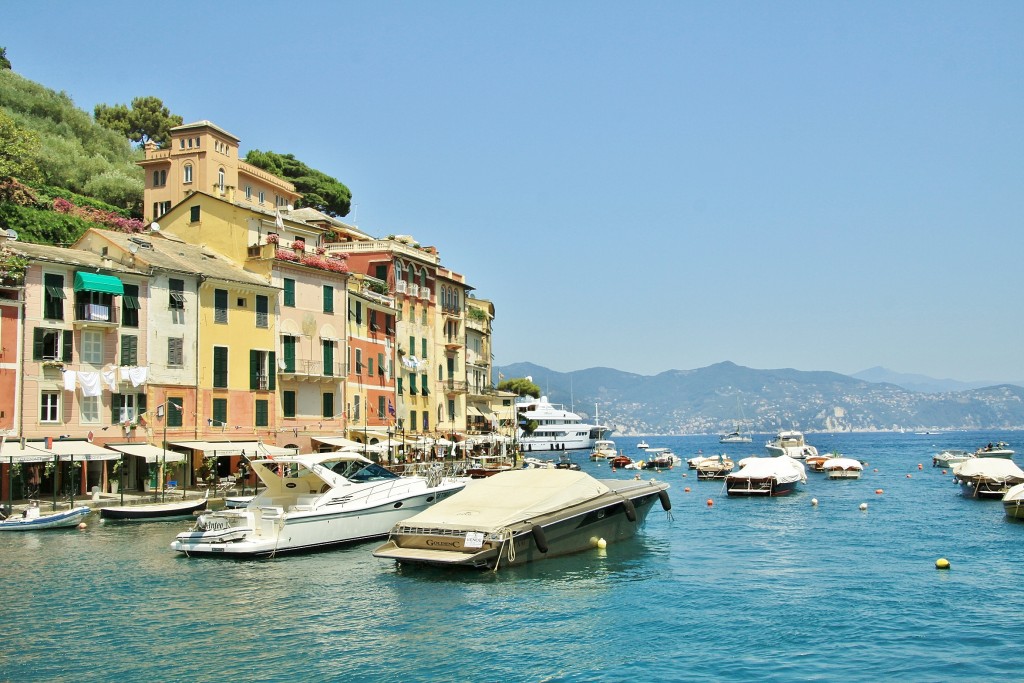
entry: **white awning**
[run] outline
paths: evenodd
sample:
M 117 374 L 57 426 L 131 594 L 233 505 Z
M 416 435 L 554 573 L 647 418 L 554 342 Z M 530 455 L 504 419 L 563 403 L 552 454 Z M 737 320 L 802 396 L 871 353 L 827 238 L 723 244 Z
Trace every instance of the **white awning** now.
M 311 437 L 311 440 L 327 445 L 339 448 L 343 448 L 363 445 L 359 442 L 341 437 Z
M 471 415 L 483 417 L 484 415 L 481 410 L 473 406 L 467 406 L 467 414 Z
M 13 457 L 15 462 L 41 462 L 52 461 L 56 455 L 60 461 L 69 461 L 73 458 L 77 461 L 90 461 L 115 460 L 120 458 L 121 454 L 83 440 L 53 440 L 51 448 L 47 449 L 45 441 L 32 441 L 26 442 L 25 449 L 21 448 L 20 440 L 5 443 L 0 454 L 0 458 L 10 461 Z
M 186 457 L 184 454 L 170 450 L 165 451 L 163 448 L 147 444 L 109 444 L 110 448 L 126 454 L 142 458 L 148 463 L 171 462 L 179 462 L 184 461 Z
M 236 456 L 244 454 L 248 457 L 281 456 L 296 454 L 296 449 L 279 447 L 255 441 L 225 441 L 221 442 L 199 441 L 181 441 L 170 444 L 175 446 L 203 452 L 205 457 L 221 457 Z

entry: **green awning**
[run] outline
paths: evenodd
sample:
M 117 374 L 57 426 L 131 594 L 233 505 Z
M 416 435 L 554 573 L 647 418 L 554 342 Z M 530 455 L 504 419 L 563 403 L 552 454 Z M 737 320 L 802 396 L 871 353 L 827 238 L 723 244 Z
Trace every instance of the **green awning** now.
M 89 291 L 105 293 L 116 295 L 124 295 L 124 290 L 123 284 L 119 278 L 111 276 L 94 273 L 84 272 L 78 272 L 75 274 L 74 291 Z

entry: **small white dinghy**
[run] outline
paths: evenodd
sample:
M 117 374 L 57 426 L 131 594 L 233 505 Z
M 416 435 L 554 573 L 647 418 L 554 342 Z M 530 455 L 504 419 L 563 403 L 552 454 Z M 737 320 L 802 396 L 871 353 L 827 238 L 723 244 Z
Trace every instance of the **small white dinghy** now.
M 64 511 L 43 515 L 37 505 L 33 505 L 25 510 L 21 516 L 12 516 L 0 521 L 0 531 L 26 531 L 76 527 L 87 516 L 91 513 L 91 507 L 81 506 Z

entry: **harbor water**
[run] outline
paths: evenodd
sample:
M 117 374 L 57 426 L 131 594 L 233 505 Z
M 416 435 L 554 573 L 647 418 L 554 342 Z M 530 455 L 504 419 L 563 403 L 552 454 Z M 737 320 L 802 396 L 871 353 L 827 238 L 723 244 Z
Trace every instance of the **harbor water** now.
M 968 499 L 930 459 L 945 447 L 972 450 L 991 441 L 1006 440 L 1023 456 L 1018 432 L 951 432 L 934 434 L 807 434 L 808 444 L 867 462 L 862 479 L 833 481 L 814 471 L 796 495 L 775 499 L 727 498 L 721 482 L 700 481 L 684 466 L 641 474 L 670 482 L 671 516 L 655 505 L 638 537 L 600 549 L 495 572 L 402 566 L 370 556 L 376 541 L 325 552 L 253 561 L 180 557 L 167 546 L 188 523 L 105 524 L 92 514 L 87 529 L 0 534 L 4 594 L 0 681 L 472 681 L 879 680 L 900 678 L 913 681 L 1020 679 L 1024 660 L 1020 643 L 1023 524 L 1005 519 L 1000 502 Z M 716 437 L 646 437 L 651 446 L 669 446 L 684 460 L 697 454 L 763 455 L 764 434 L 749 444 L 719 444 Z M 583 451 L 573 458 L 598 478 L 630 478 L 636 473 L 588 461 Z M 612 436 L 620 450 L 636 460 L 638 439 Z M 937 571 L 934 562 L 944 556 L 952 569 Z

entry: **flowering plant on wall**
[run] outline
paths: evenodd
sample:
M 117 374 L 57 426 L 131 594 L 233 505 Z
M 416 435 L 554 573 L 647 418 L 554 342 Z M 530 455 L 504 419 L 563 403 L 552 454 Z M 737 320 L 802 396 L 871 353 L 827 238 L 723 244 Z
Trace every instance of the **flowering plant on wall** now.
M 275 233 L 269 233 L 266 238 L 266 244 L 277 244 L 279 241 L 279 236 Z
M 305 250 L 305 241 L 301 239 L 297 239 L 291 243 L 291 247 L 296 250 Z

